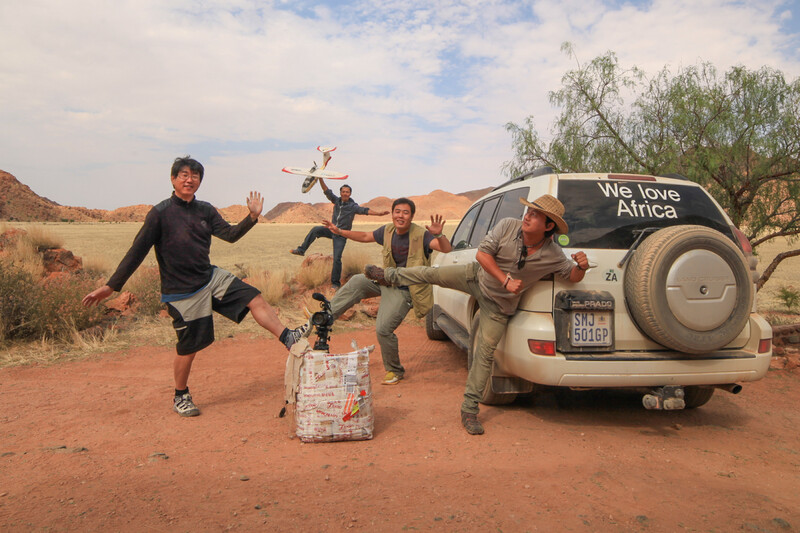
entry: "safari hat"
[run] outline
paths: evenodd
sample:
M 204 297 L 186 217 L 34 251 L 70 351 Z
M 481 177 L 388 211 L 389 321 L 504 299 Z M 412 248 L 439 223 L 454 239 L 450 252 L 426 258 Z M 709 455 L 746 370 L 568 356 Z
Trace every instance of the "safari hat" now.
M 520 203 L 544 214 L 552 220 L 556 225 L 556 233 L 567 234 L 569 229 L 567 224 L 562 217 L 565 211 L 563 204 L 556 198 L 548 194 L 541 196 L 532 202 L 520 197 Z

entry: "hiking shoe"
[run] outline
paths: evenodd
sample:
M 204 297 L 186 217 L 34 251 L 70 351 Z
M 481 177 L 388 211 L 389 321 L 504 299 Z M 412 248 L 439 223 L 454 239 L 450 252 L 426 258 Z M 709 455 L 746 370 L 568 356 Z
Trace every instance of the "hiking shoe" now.
M 310 332 L 310 321 L 311 321 L 310 317 L 308 322 L 294 329 L 288 331 L 284 340 L 284 344 L 289 351 L 293 345 L 303 337 L 307 337 Z
M 384 270 L 376 265 L 366 265 L 364 272 L 366 277 L 380 285 L 387 286 L 392 286 L 389 282 L 385 280 L 384 275 Z
M 297 248 L 295 249 L 290 250 L 290 253 L 296 255 L 300 256 L 304 256 L 304 252 Z
M 188 392 L 182 395 L 174 397 L 174 403 L 173 410 L 183 417 L 189 417 L 198 416 L 200 412 L 193 402 L 191 396 Z
M 461 411 L 461 421 L 462 425 L 470 435 L 480 435 L 484 433 L 484 429 L 481 423 L 477 418 L 477 414 L 469 413 Z
M 395 374 L 395 373 L 390 371 L 386 373 L 386 374 L 381 384 L 386 385 L 394 385 L 404 378 L 402 375 Z

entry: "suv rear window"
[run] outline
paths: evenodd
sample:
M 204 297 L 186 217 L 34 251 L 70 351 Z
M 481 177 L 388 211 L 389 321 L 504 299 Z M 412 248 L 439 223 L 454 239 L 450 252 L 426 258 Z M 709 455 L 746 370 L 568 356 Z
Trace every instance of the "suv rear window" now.
M 728 223 L 719 209 L 704 190 L 697 186 L 667 183 L 605 180 L 577 180 L 561 179 L 558 188 L 558 196 L 565 207 L 565 220 L 569 226 L 569 246 L 579 248 L 628 249 L 638 236 L 633 231 L 648 228 L 659 228 L 684 224 L 702 225 L 717 230 L 735 241 Z

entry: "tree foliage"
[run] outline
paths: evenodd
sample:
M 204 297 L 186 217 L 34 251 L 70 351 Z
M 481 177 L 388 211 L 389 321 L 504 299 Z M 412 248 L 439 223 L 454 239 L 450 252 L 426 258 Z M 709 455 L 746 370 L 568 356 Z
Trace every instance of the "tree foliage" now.
M 778 237 L 785 237 L 792 243 L 796 242 L 800 229 L 797 199 L 800 195 L 800 79 L 788 83 L 781 72 L 765 66 L 755 71 L 737 65 L 721 75 L 712 64 L 705 63 L 680 69 L 674 75 L 667 66 L 651 78 L 637 68 L 623 69 L 612 51 L 566 73 L 562 79 L 562 88 L 549 94 L 550 102 L 561 110 L 546 141 L 536 130 L 532 116 L 522 125 L 510 123 L 506 126 L 512 136 L 516 159 L 506 164 L 506 172 L 515 175 L 543 165 L 550 166 L 560 172 L 623 172 L 656 175 L 679 173 L 704 186 L 727 212 L 736 226 L 745 232 L 753 247 Z M 757 286 L 763 285 L 781 261 L 800 254 L 800 250 L 791 250 L 776 257 L 761 276 Z M 566 42 L 562 49 L 577 61 L 570 45 Z

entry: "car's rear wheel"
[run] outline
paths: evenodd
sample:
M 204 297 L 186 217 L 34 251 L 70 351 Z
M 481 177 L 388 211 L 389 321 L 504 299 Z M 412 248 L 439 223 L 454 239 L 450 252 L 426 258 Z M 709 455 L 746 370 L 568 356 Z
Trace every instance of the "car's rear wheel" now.
M 730 343 L 741 331 L 747 323 L 752 305 L 752 283 L 745 259 L 741 251 L 724 235 L 707 227 L 690 225 L 682 225 L 662 229 L 647 238 L 634 253 L 626 269 L 624 287 L 627 304 L 636 323 L 650 338 L 662 345 L 678 351 L 693 354 L 701 354 L 721 348 Z
M 426 316 L 426 333 L 428 338 L 432 340 L 447 340 L 448 338 L 446 334 L 436 323 L 433 316 L 433 310 L 430 310 Z
M 491 372 L 484 387 L 481 403 L 488 405 L 504 405 L 512 403 L 517 397 L 517 393 L 511 393 L 497 394 L 493 392 L 492 385 Z M 468 371 L 474 362 L 474 356 L 477 346 L 478 331 L 480 322 L 480 310 L 478 310 L 473 318 L 470 333 L 470 343 L 467 357 Z
M 690 386 L 684 386 L 684 396 L 685 408 L 696 408 L 705 405 L 710 400 L 714 393 L 715 389 L 712 387 Z

